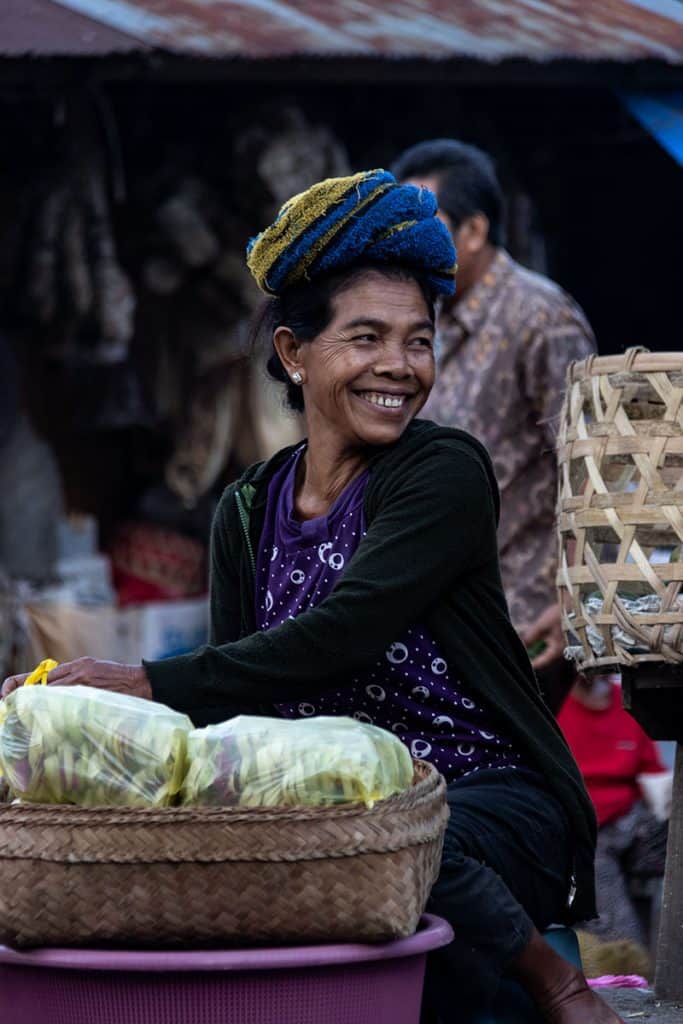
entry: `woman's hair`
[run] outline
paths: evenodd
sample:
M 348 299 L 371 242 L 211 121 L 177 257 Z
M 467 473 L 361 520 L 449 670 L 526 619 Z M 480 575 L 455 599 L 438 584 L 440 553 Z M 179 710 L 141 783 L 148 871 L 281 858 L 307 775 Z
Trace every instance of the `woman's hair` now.
M 311 341 L 327 327 L 333 318 L 332 300 L 359 278 L 372 271 L 393 280 L 414 281 L 418 284 L 427 305 L 430 318 L 434 321 L 435 293 L 422 274 L 404 266 L 377 264 L 369 262 L 350 267 L 338 272 L 318 278 L 312 282 L 293 286 L 276 298 L 266 299 L 256 317 L 252 330 L 252 349 L 260 349 L 260 344 L 270 338 L 271 352 L 267 364 L 267 370 L 271 378 L 286 385 L 286 400 L 289 407 L 298 412 L 304 412 L 303 390 L 290 379 L 276 351 L 272 340 L 275 330 L 281 326 L 289 328 L 299 341 Z

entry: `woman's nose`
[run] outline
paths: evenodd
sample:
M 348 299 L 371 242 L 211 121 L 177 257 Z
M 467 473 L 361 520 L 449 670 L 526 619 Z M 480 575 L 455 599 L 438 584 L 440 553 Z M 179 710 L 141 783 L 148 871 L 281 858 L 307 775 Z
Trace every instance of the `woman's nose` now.
M 402 345 L 387 345 L 383 346 L 375 362 L 374 371 L 377 375 L 387 375 L 396 378 L 402 378 L 412 375 L 412 370 L 405 347 Z

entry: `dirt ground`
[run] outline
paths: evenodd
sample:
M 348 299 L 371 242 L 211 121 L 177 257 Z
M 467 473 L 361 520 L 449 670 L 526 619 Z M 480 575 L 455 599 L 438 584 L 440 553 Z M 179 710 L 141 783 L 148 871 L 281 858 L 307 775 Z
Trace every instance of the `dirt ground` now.
M 658 1003 L 651 991 L 631 989 L 602 989 L 597 991 L 623 1019 L 625 1024 L 647 1022 L 654 1024 L 683 1024 L 683 1005 L 676 1005 L 669 1003 Z

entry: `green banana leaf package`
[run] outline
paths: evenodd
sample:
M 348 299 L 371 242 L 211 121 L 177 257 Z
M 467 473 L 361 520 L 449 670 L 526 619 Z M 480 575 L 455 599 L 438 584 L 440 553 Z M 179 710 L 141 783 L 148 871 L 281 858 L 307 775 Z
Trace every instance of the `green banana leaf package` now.
M 191 731 L 188 740 L 188 769 L 180 794 L 181 803 L 192 805 L 219 806 L 315 806 L 354 802 L 371 806 L 377 801 L 409 788 L 413 780 L 413 763 L 407 748 L 396 736 L 382 729 L 344 717 L 319 717 L 293 720 L 246 716 L 239 716 L 226 722 Z
M 0 769 L 13 795 L 29 802 L 66 803 L 88 806 L 166 806 L 173 802 L 186 771 L 187 736 L 192 728 L 191 719 L 162 705 L 138 698 L 85 686 L 23 686 L 12 692 L 0 706 Z

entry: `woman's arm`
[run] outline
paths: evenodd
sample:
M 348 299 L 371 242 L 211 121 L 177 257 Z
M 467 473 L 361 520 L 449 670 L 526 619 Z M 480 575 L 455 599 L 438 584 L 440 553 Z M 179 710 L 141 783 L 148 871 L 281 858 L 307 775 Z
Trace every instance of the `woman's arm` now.
M 309 697 L 334 685 L 336 680 L 344 681 L 376 659 L 410 624 L 423 618 L 430 606 L 478 564 L 495 557 L 496 539 L 494 506 L 490 483 L 480 459 L 460 442 L 440 441 L 424 451 L 404 473 L 395 473 L 395 485 L 388 491 L 367 533 L 334 590 L 320 605 L 270 630 L 256 633 L 237 642 L 204 647 L 189 655 L 145 664 L 155 698 L 174 707 L 187 707 L 189 693 L 194 701 L 211 704 L 241 700 L 269 702 Z

